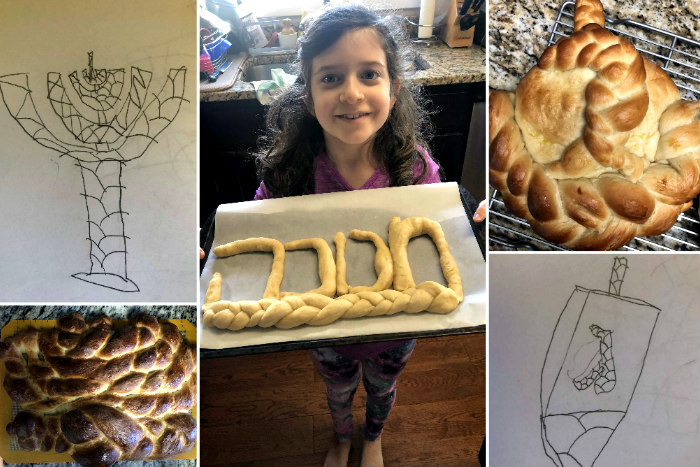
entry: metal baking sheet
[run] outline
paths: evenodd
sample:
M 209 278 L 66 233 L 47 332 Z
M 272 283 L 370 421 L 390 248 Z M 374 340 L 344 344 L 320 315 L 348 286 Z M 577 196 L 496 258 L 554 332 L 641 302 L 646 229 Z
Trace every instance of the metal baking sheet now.
M 412 315 L 401 313 L 392 316 L 340 320 L 325 326 L 302 326 L 287 330 L 275 328 L 249 328 L 238 331 L 230 331 L 202 326 L 201 347 L 209 349 L 233 348 L 275 343 L 309 341 L 356 336 L 383 335 L 473 327 L 485 324 L 485 263 L 461 202 L 457 183 L 436 184 L 353 191 L 239 203 L 220 206 L 216 215 L 213 247 L 236 240 L 254 237 L 272 237 L 284 242 L 309 237 L 320 237 L 326 240 L 335 254 L 333 238 L 338 231 L 347 235 L 353 229 L 369 230 L 378 233 L 386 242 L 391 218 L 421 216 L 440 222 L 461 273 L 465 298 L 455 311 L 443 316 L 425 312 Z M 208 257 L 200 279 L 202 303 L 210 280 L 215 271 L 223 275 L 222 300 L 259 300 L 262 296 L 272 263 L 272 255 L 268 253 L 251 253 L 219 259 L 211 252 Z M 320 284 L 315 251 L 287 252 L 281 291 L 309 291 Z M 437 251 L 431 240 L 424 236 L 411 240 L 408 249 L 409 259 L 416 283 L 431 280 L 444 284 Z M 375 248 L 372 244 L 348 239 L 346 253 L 348 284 L 365 285 L 373 284 L 376 278 L 373 266 Z

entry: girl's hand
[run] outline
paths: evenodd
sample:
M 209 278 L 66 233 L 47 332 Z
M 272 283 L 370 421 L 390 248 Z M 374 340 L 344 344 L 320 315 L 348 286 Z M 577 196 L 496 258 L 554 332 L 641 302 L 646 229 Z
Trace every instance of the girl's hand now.
M 205 254 L 204 250 L 200 247 L 199 250 L 199 258 L 202 259 L 204 258 Z
M 473 216 L 473 220 L 476 222 L 480 222 L 485 220 L 487 210 L 486 205 L 486 200 L 482 200 L 479 205 Z

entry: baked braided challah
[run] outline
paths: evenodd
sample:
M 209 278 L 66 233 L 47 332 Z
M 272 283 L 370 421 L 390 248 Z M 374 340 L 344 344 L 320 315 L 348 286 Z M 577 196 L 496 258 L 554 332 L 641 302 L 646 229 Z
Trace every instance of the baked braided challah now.
M 45 331 L 30 329 L 22 331 L 0 343 L 0 361 L 4 362 L 6 371 L 3 385 L 12 400 L 23 409 L 7 427 L 8 434 L 16 437 L 20 447 L 25 450 L 67 452 L 79 463 L 90 466 L 108 466 L 117 461 L 170 458 L 193 447 L 196 435 L 196 422 L 189 413 L 196 404 L 196 358 L 194 349 L 185 342 L 176 326 L 168 322 L 159 322 L 152 316 L 138 317 L 133 324 L 115 330 L 109 317 L 87 322 L 77 313 L 58 320 L 58 328 Z
M 490 94 L 490 184 L 501 192 L 508 208 L 515 214 L 527 220 L 535 231 L 546 239 L 573 249 L 600 250 L 618 249 L 636 236 L 658 235 L 671 227 L 681 212 L 689 208 L 700 187 L 700 102 L 681 102 L 678 89 L 665 72 L 639 54 L 629 42 L 605 29 L 602 6 L 599 0 L 577 0 L 574 33 L 546 49 L 535 67 L 526 74 L 514 93 L 495 91 Z

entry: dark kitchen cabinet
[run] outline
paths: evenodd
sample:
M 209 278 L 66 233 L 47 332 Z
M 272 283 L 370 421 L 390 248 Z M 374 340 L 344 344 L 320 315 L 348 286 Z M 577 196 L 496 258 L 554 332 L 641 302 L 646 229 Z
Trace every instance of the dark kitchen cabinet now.
M 202 223 L 216 208 L 219 204 L 251 200 L 259 184 L 256 174 L 255 162 L 251 156 L 264 127 L 265 108 L 256 99 L 219 102 L 200 102 L 200 219 Z M 434 127 L 434 136 L 430 143 L 432 156 L 439 162 L 443 169 L 445 181 L 460 182 L 464 164 L 473 104 L 485 100 L 485 82 L 429 86 L 424 89 L 429 101 L 430 118 Z

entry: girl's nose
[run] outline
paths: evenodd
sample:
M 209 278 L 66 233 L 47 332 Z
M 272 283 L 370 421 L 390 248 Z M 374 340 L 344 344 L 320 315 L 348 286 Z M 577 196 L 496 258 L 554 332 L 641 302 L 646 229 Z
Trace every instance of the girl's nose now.
M 360 83 L 356 82 L 358 81 L 352 77 L 347 79 L 341 91 L 340 98 L 341 102 L 349 104 L 353 104 L 364 99 L 364 95 L 361 89 Z

